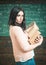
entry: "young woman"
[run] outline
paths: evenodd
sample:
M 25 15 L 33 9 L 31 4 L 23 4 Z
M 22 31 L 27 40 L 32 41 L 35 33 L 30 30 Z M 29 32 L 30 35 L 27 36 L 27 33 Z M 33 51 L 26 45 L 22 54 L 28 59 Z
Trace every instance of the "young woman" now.
M 40 37 L 38 36 L 35 40 L 36 43 L 37 41 L 37 44 L 31 45 L 29 44 L 28 39 L 28 34 L 23 31 L 26 29 L 25 18 L 25 14 L 22 8 L 18 7 L 14 7 L 14 9 L 13 7 L 10 13 L 9 22 L 9 32 L 12 43 L 13 51 L 13 53 L 15 61 L 15 65 L 35 65 L 34 56 L 34 51 L 33 50 L 37 47 L 42 44 L 43 38 L 41 35 Z

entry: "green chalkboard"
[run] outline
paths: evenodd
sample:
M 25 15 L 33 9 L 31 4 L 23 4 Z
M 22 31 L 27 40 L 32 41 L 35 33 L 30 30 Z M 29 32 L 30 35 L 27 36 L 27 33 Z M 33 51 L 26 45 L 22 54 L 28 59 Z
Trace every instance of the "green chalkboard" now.
M 24 9 L 25 13 L 26 23 L 27 27 L 31 22 L 35 21 L 39 27 L 41 32 L 44 37 L 46 37 L 46 4 L 0 4 L 0 36 L 9 36 L 9 31 L 8 22 L 10 11 L 12 8 L 12 7 L 16 6 L 20 6 Z

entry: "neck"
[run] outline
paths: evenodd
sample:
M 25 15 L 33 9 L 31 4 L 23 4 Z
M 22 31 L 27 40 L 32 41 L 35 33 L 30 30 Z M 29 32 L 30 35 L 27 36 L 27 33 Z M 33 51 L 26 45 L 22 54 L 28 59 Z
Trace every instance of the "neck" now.
M 19 23 L 15 22 L 15 24 L 16 26 L 20 26 L 21 28 L 22 24 L 23 23 Z

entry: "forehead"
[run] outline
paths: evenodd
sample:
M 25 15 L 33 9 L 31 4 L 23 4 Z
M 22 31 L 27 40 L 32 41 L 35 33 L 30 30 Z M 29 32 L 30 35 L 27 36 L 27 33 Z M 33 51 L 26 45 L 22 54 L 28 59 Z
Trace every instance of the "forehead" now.
M 23 15 L 25 13 L 22 11 L 20 11 L 17 13 Z

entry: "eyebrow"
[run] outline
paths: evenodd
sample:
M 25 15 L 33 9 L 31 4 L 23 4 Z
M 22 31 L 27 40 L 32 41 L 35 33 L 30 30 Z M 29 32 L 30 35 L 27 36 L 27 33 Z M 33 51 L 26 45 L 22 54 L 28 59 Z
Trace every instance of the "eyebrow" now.
M 20 16 L 20 14 L 16 15 L 19 16 Z M 21 15 L 24 16 L 24 15 L 25 14 Z

